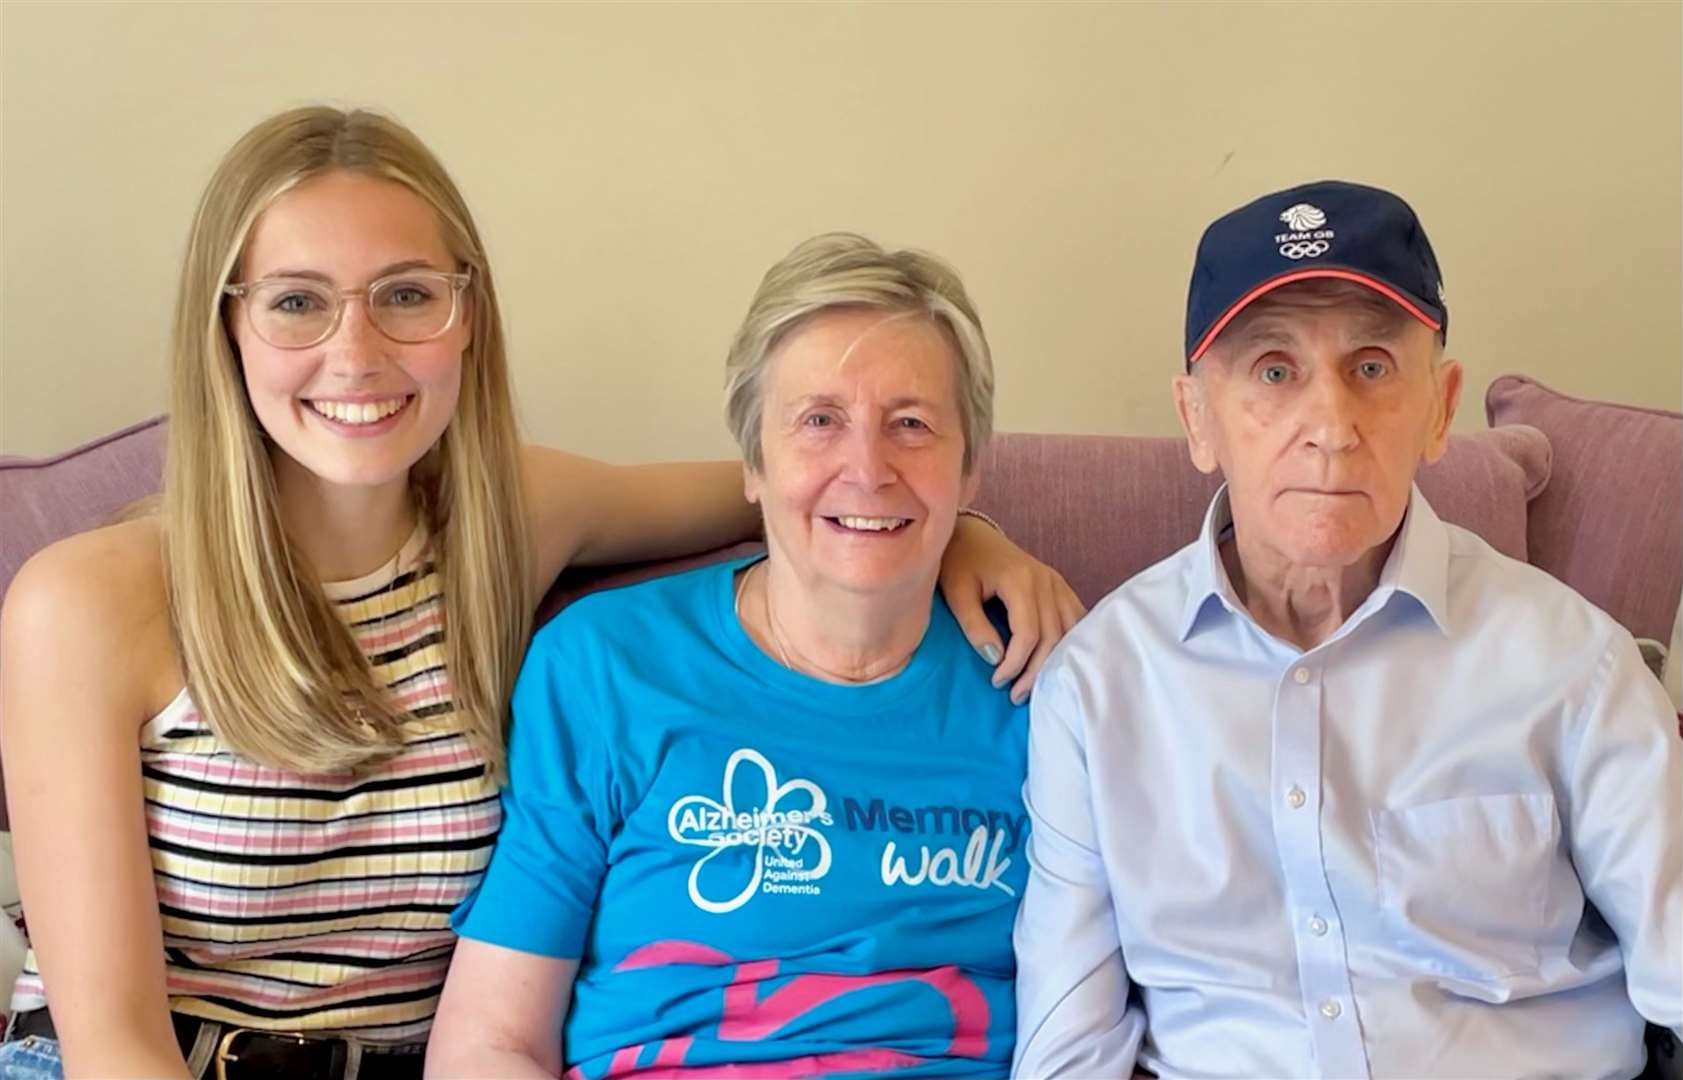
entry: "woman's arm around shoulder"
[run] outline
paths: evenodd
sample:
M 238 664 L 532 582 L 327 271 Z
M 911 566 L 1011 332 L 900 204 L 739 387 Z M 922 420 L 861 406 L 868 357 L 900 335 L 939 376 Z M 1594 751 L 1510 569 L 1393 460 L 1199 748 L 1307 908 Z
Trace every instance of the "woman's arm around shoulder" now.
M 143 805 L 138 733 L 171 680 L 179 680 L 170 641 L 157 522 L 141 519 L 63 540 L 35 555 L 12 580 L 0 616 L 0 750 L 23 904 L 69 1076 L 187 1076 L 168 1015 L 161 928 Z
M 522 449 L 522 471 L 533 543 L 535 584 L 541 594 L 567 564 L 602 565 L 675 557 L 759 537 L 760 514 L 744 497 L 742 465 L 726 461 L 617 466 L 546 447 L 528 446 Z
M 428 1045 L 425 1076 L 447 1080 L 559 1077 L 563 1068 L 562 1027 L 579 961 L 529 953 L 470 938 L 461 938 L 457 944 Z

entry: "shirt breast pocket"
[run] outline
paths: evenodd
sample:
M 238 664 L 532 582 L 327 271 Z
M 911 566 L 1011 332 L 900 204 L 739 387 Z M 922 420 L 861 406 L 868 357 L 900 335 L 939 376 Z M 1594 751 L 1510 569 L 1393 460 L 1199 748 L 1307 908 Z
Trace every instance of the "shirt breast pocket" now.
M 1474 796 L 1442 800 L 1406 808 L 1371 811 L 1383 921 L 1401 969 L 1426 970 L 1480 985 L 1537 972 L 1540 943 L 1548 931 L 1551 870 L 1560 841 L 1560 827 L 1551 793 Z

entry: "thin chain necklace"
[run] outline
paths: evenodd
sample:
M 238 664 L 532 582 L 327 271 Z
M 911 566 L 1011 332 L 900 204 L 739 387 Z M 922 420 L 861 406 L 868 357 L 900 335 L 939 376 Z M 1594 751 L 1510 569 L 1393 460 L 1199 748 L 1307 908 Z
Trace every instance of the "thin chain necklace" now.
M 775 652 L 777 661 L 784 667 L 829 681 L 859 686 L 870 685 L 884 681 L 900 673 L 910 662 L 912 654 L 884 674 L 867 679 L 856 679 L 834 673 L 809 659 L 797 649 L 785 645 L 784 636 L 777 624 L 770 605 L 768 578 L 761 594 L 763 612 L 767 630 L 765 637 Z M 761 560 L 744 572 L 738 581 L 733 600 L 733 609 L 739 621 L 746 628 L 747 622 L 742 618 L 741 599 L 747 589 L 749 578 L 767 562 Z M 790 657 L 791 650 L 801 664 L 792 663 Z
M 751 577 L 764 563 L 763 559 L 744 571 L 737 583 L 733 605 L 734 612 L 739 622 L 746 628 L 747 620 L 743 617 L 741 601 Z M 768 629 L 765 638 L 775 651 L 777 659 L 782 666 L 793 669 L 794 665 L 790 662 L 786 652 L 770 628 L 769 592 L 767 592 L 764 607 Z

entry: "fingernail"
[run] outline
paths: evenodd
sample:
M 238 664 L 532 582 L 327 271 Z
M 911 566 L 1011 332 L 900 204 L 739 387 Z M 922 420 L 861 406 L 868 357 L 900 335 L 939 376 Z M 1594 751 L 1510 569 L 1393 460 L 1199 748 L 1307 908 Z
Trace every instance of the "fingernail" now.
M 983 646 L 981 650 L 982 654 L 989 664 L 996 665 L 1001 661 L 1003 653 L 1000 647 L 995 644 L 990 643 Z

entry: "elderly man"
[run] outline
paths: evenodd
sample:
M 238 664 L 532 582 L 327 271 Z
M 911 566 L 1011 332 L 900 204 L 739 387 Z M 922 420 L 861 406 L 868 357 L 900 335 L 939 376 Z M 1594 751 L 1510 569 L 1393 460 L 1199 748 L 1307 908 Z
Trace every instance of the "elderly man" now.
M 1266 196 L 1214 222 L 1200 243 L 1189 296 L 1185 373 L 1173 394 L 1196 466 L 1225 477 L 1196 542 L 1128 582 L 1095 608 L 1057 650 L 1033 699 L 1029 783 L 1031 878 L 1017 924 L 1020 1075 L 1255 1077 L 1632 1077 L 1644 1068 L 1643 1019 L 1683 1030 L 1683 757 L 1670 707 L 1626 630 L 1561 584 L 1438 518 L 1412 482 L 1417 466 L 1441 456 L 1463 381 L 1459 365 L 1442 357 L 1446 313 L 1435 256 L 1413 211 L 1390 192 L 1326 181 Z

